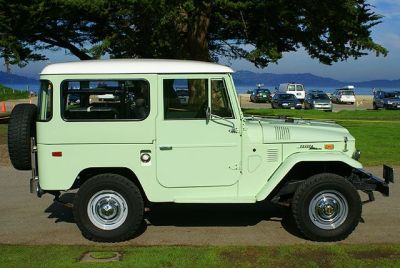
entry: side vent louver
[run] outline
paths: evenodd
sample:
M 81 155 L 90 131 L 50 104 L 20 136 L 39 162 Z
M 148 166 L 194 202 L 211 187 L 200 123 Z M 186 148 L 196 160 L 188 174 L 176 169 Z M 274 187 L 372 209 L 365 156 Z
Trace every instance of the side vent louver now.
M 287 127 L 279 126 L 275 126 L 276 140 L 290 140 L 290 135 L 289 128 Z
M 267 149 L 267 153 L 266 160 L 268 162 L 277 162 L 279 157 L 279 154 L 278 149 Z

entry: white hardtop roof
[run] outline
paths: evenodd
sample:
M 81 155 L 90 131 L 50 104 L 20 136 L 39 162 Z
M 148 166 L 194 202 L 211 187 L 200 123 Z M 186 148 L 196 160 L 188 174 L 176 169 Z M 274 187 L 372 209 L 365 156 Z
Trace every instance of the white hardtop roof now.
M 51 64 L 47 66 L 42 70 L 41 75 L 58 74 L 170 74 L 174 73 L 178 74 L 183 73 L 231 73 L 234 71 L 229 67 L 213 63 L 207 62 L 183 60 L 147 59 L 110 59 L 108 60 L 87 60 L 72 62 Z

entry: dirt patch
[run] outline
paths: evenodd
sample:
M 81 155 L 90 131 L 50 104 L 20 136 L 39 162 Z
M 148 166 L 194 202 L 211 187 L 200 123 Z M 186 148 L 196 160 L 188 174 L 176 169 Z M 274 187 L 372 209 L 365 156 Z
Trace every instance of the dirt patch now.
M 8 149 L 7 133 L 7 129 L 3 127 L 6 126 L 7 125 L 0 125 L 0 127 L 2 127 L 0 130 L 0 166 L 7 166 L 11 165 L 9 158 Z
M 273 263 L 272 267 L 297 267 L 295 266 L 305 267 L 309 266 L 311 262 L 315 263 L 315 267 L 322 267 L 326 268 L 335 267 L 331 260 L 334 260 L 336 256 L 335 254 L 324 249 L 314 249 L 309 247 L 305 247 L 304 249 L 292 251 L 290 253 L 287 257 Z
M 11 164 L 10 160 L 9 159 L 7 144 L 0 144 L 0 166 L 10 166 Z
M 373 260 L 386 258 L 384 259 L 400 259 L 400 252 L 395 252 L 391 250 L 387 249 L 389 250 L 373 250 L 354 252 L 348 254 L 353 258 L 358 259 L 368 259 Z
M 249 247 L 242 250 L 233 249 L 231 250 L 227 250 L 220 252 L 220 256 L 228 262 L 230 267 L 237 267 L 243 264 L 244 263 L 246 263 L 253 267 L 257 267 L 262 266 L 257 263 L 263 259 L 261 258 L 267 258 L 270 256 L 274 256 L 278 253 L 271 249 L 272 250 L 267 251 L 264 249 L 259 248 L 255 247 Z

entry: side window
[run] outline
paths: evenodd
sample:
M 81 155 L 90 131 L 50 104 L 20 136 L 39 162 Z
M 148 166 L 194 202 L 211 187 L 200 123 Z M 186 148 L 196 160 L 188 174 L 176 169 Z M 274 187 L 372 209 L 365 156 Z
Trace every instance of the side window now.
M 288 85 L 287 90 L 288 91 L 295 91 L 295 85 Z
M 150 111 L 150 86 L 148 81 L 144 80 L 68 80 L 62 82 L 61 86 L 62 102 L 62 118 L 69 120 L 82 120 L 86 121 L 107 120 L 142 120 L 146 118 Z
M 220 79 L 216 80 L 211 80 L 211 113 L 218 116 L 222 117 L 231 118 L 233 117 L 233 114 L 231 104 L 229 100 L 227 89 L 224 80 Z
M 46 80 L 41 80 L 39 96 L 38 103 L 38 120 L 41 121 L 47 121 L 51 120 L 52 116 L 52 112 L 53 92 L 53 85 L 50 81 Z
M 163 79 L 163 91 L 164 113 L 164 119 L 168 120 L 191 119 L 206 119 L 206 111 L 208 104 L 208 79 Z

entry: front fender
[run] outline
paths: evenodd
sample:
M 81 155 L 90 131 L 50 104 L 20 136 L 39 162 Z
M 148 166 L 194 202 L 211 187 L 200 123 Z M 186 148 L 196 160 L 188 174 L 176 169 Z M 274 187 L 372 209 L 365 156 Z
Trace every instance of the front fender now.
M 282 163 L 272 175 L 256 196 L 256 201 L 261 201 L 267 198 L 267 197 L 275 188 L 292 168 L 298 163 L 303 162 L 342 162 L 353 168 L 361 169 L 362 167 L 361 163 L 351 158 L 345 154 L 340 152 L 312 152 L 314 153 L 306 152 L 298 152 L 300 153 L 295 153 L 286 158 Z

